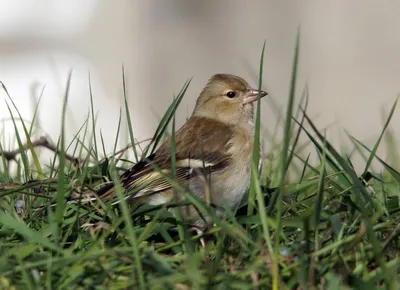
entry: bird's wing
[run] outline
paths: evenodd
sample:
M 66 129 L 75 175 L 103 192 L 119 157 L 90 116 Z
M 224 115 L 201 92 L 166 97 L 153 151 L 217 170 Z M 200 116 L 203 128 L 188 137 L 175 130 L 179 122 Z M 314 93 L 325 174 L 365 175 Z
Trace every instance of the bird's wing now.
M 176 168 L 175 179 L 177 183 L 184 184 L 188 179 L 204 173 L 209 174 L 224 169 L 229 164 L 231 156 L 227 153 L 229 148 L 229 142 L 233 135 L 233 131 L 231 127 L 219 122 L 210 119 L 198 117 L 192 117 L 187 122 L 175 135 L 175 148 Z M 172 187 L 171 181 L 173 174 L 171 167 L 171 138 L 168 138 L 148 160 L 140 162 L 121 175 L 120 180 L 125 192 L 134 194 L 138 192 L 155 193 L 167 190 Z M 108 188 L 101 189 L 98 193 L 102 198 L 111 196 L 114 192 L 112 183 Z

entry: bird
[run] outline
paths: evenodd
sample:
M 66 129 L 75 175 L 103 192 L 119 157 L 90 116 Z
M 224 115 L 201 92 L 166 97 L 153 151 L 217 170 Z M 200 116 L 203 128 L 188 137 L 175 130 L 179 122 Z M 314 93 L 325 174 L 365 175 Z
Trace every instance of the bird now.
M 127 201 L 136 205 L 140 204 L 161 205 L 171 201 L 177 196 L 178 200 L 184 200 L 186 196 L 176 189 L 171 180 L 174 176 L 177 183 L 181 185 L 197 198 L 213 206 L 217 215 L 223 214 L 223 208 L 237 209 L 249 187 L 251 174 L 252 156 L 254 141 L 254 104 L 258 99 L 268 95 L 265 91 L 252 88 L 243 78 L 230 74 L 215 74 L 209 80 L 198 97 L 192 114 L 183 126 L 175 132 L 175 175 L 171 169 L 172 147 L 173 137 L 167 137 L 154 153 L 146 159 L 137 163 L 120 176 L 119 180 Z M 201 233 L 213 223 L 209 217 L 202 216 L 194 206 L 184 206 L 181 210 L 183 220 L 187 219 L 189 224 Z M 97 195 L 103 200 L 109 200 L 116 197 L 115 183 L 111 182 L 98 190 Z

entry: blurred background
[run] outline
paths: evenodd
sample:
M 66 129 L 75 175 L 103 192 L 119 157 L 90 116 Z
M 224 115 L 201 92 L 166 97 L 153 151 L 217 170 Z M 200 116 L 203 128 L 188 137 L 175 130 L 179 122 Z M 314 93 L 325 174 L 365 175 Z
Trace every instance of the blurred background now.
M 262 44 L 266 40 L 263 84 L 270 97 L 262 102 L 262 122 L 266 132 L 274 129 L 279 112 L 283 111 L 288 95 L 296 31 L 301 24 L 300 62 L 297 91 L 298 99 L 307 82 L 309 89 L 309 113 L 320 129 L 327 128 L 327 135 L 333 143 L 342 146 L 347 143 L 344 128 L 371 147 L 378 137 L 391 107 L 400 91 L 400 19 L 398 15 L 400 1 L 301 1 L 202 1 L 189 0 L 151 1 L 103 1 L 89 0 L 49 1 L 41 0 L 33 1 L 1 1 L 0 20 L 0 78 L 25 120 L 32 120 L 37 103 L 40 99 L 36 137 L 47 134 L 55 143 L 60 133 L 61 110 L 68 74 L 72 68 L 72 79 L 68 102 L 66 132 L 68 141 L 72 139 L 88 116 L 90 105 L 89 72 L 97 121 L 97 133 L 102 132 L 108 153 L 113 149 L 120 110 L 123 106 L 122 63 L 125 68 L 128 97 L 135 136 L 139 140 L 151 137 L 163 113 L 189 77 L 193 80 L 178 112 L 177 124 L 182 125 L 191 112 L 199 92 L 212 74 L 223 72 L 237 74 L 256 86 Z M 7 94 L 2 90 L 0 94 L 0 139 L 4 148 L 16 148 L 14 130 L 6 104 Z M 126 123 L 123 122 L 119 148 L 129 143 Z M 399 135 L 400 113 L 395 113 L 391 129 Z M 385 155 L 384 146 L 379 153 Z

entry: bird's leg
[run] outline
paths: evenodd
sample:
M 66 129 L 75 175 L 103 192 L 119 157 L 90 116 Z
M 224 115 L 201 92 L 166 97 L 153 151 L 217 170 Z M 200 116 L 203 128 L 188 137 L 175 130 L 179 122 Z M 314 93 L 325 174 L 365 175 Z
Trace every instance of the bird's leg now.
M 198 236 L 199 234 L 200 238 L 200 242 L 203 248 L 205 248 L 206 244 L 206 241 L 203 235 L 204 233 L 205 232 L 197 227 L 192 227 L 191 230 L 195 231 Z
M 203 235 L 204 232 L 201 230 L 197 229 L 197 231 L 196 231 L 198 235 L 201 235 L 200 240 L 200 242 L 203 248 L 205 248 L 206 244 L 206 241 Z

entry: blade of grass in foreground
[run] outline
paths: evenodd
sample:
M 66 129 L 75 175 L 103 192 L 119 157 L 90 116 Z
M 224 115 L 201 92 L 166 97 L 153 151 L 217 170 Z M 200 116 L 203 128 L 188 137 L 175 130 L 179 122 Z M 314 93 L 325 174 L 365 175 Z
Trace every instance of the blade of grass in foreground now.
M 297 70 L 299 54 L 300 31 L 298 31 L 296 39 L 294 55 L 292 67 L 292 72 L 290 90 L 288 102 L 287 107 L 284 131 L 283 147 L 281 153 L 281 166 L 280 179 L 279 190 L 277 190 L 271 201 L 271 206 L 276 205 L 276 216 L 277 232 L 275 236 L 275 248 L 273 266 L 273 289 L 275 290 L 279 289 L 279 253 L 281 225 L 282 203 L 282 197 L 287 169 L 287 164 L 290 139 L 291 128 L 296 85 Z
M 177 228 L 178 230 L 180 240 L 184 241 L 184 244 L 182 246 L 182 253 L 184 254 L 189 250 L 191 254 L 193 251 L 193 246 L 187 234 L 187 232 L 183 225 L 183 220 L 180 207 L 176 207 L 175 210 L 175 215 L 178 222 Z M 176 181 L 176 153 L 175 130 L 175 114 L 173 114 L 172 122 L 171 137 L 171 164 L 172 176 L 172 180 Z M 176 189 L 174 187 L 174 196 L 175 202 L 178 202 L 178 193 Z
M 2 174 L 8 179 L 9 179 L 9 162 L 8 162 L 6 157 L 2 154 L 0 154 L 0 155 L 2 162 L 3 170 Z M 0 141 L 0 152 L 4 152 L 5 151 Z
M 260 219 L 263 230 L 263 235 L 268 248 L 269 254 L 270 252 L 273 257 L 274 252 L 273 250 L 268 221 L 267 215 L 265 209 L 264 197 L 262 191 L 261 193 L 261 188 L 258 176 L 254 174 L 250 177 L 252 178 L 251 183 L 254 184 L 254 189 L 256 193 L 258 208 L 258 212 L 260 216 Z M 255 164 L 253 162 L 252 166 L 252 170 L 257 170 L 257 168 Z
M 324 182 L 326 174 L 326 167 L 325 169 L 326 161 L 326 152 L 325 139 L 324 139 L 322 156 L 320 158 L 321 161 L 319 173 L 318 188 L 317 198 L 315 207 L 314 228 L 314 246 L 315 250 L 318 250 L 319 244 L 319 230 L 318 226 L 320 221 L 321 215 L 323 198 L 324 190 Z
M 112 156 L 113 156 L 112 158 L 114 159 L 116 151 L 117 151 L 117 147 L 120 131 L 121 126 L 122 114 L 121 109 L 120 112 L 118 122 L 117 130 L 115 139 L 114 144 Z
M 125 227 L 132 249 L 133 259 L 136 265 L 136 272 L 139 283 L 140 289 L 146 289 L 145 285 L 144 276 L 140 254 L 139 250 L 139 246 L 134 228 L 132 222 L 129 209 L 123 191 L 115 166 L 115 164 L 112 160 L 111 165 L 111 176 L 113 181 L 115 185 L 114 187 L 118 197 L 120 203 L 119 203 L 121 210 L 125 223 Z
M 52 223 L 54 234 L 55 239 L 58 244 L 61 240 L 61 232 L 62 226 L 61 226 L 64 215 L 65 205 L 64 201 L 65 189 L 65 181 L 66 183 L 64 168 L 65 170 L 65 126 L 66 112 L 69 93 L 70 85 L 71 83 L 72 71 L 70 71 L 67 81 L 62 110 L 61 127 L 60 139 L 59 144 L 59 152 L 58 181 L 57 191 L 56 206 L 55 215 L 53 218 L 53 223 Z
M 376 154 L 376 152 L 382 139 L 385 132 L 391 120 L 397 105 L 399 98 L 397 98 L 393 105 L 391 109 L 388 117 L 385 123 L 381 133 L 372 150 L 367 162 L 364 170 L 364 174 L 367 172 L 372 162 L 372 161 Z
M 167 110 L 160 122 L 152 139 L 151 142 L 144 151 L 142 156 L 142 160 L 143 158 L 147 158 L 148 154 L 148 151 L 152 148 L 150 152 L 150 154 L 154 153 L 154 152 L 158 145 L 168 125 L 171 120 L 184 96 L 191 81 L 192 80 L 188 80 L 184 85 L 178 95 L 174 100 Z
M 126 114 L 128 127 L 131 145 L 134 153 L 136 163 L 139 161 L 136 147 L 135 143 L 136 144 L 133 131 L 132 122 L 131 118 L 128 104 L 127 99 L 126 85 L 125 78 L 125 74 L 124 65 L 122 68 L 123 87 L 123 91 L 125 107 Z
M 12 99 L 4 85 L 3 83 L 2 86 L 16 111 L 21 121 L 25 135 L 26 141 L 29 149 L 31 153 L 34 164 L 38 173 L 38 177 L 41 179 L 44 178 L 44 175 L 39 161 L 35 150 L 31 140 L 31 136 L 16 105 Z
M 254 210 L 256 193 L 255 184 L 252 180 L 253 180 L 253 176 L 257 176 L 259 179 L 259 171 L 258 167 L 260 160 L 260 120 L 261 106 L 260 97 L 262 85 L 262 81 L 263 67 L 265 47 L 266 42 L 264 41 L 261 54 L 259 73 L 258 88 L 259 93 L 258 94 L 257 106 L 256 115 L 255 126 L 254 139 L 252 157 L 252 163 L 256 166 L 256 170 L 251 169 L 251 178 L 249 195 L 248 200 L 248 210 L 247 214 L 252 215 Z
M 28 181 L 30 176 L 29 165 L 29 161 L 22 142 L 16 123 L 14 116 L 12 113 L 11 109 L 8 104 L 7 102 L 6 104 L 8 109 L 14 126 L 15 133 L 19 148 L 21 157 L 24 167 L 25 180 Z
M 394 179 L 395 180 L 399 183 L 400 183 L 400 173 L 382 159 L 377 155 L 375 155 L 375 159 L 376 157 L 378 160 L 385 168 Z M 352 142 L 357 144 L 369 152 L 372 152 L 372 150 L 370 149 L 364 144 L 353 136 L 349 135 L 350 138 Z
M 247 215 L 249 216 L 253 215 L 253 212 L 255 204 L 255 199 L 257 199 L 258 209 L 258 213 L 260 216 L 261 223 L 263 231 L 263 236 L 267 245 L 270 255 L 273 256 L 273 251 L 268 222 L 266 213 L 265 209 L 264 196 L 262 195 L 261 188 L 259 181 L 260 175 L 260 170 L 259 166 L 260 158 L 260 144 L 261 110 L 260 93 L 262 86 L 264 55 L 266 42 L 264 41 L 261 54 L 260 63 L 259 73 L 258 88 L 259 94 L 257 102 L 257 107 L 255 125 L 252 165 L 251 171 L 250 190 L 248 200 L 248 210 Z
M 304 115 L 301 118 L 300 122 L 301 126 L 300 125 L 295 135 L 291 150 L 290 149 L 290 154 L 288 157 L 286 167 L 286 171 L 287 171 L 292 161 L 295 156 L 295 149 L 299 141 L 301 132 L 302 132 L 302 126 L 305 120 Z M 307 111 L 308 103 L 308 87 L 307 84 L 305 88 L 304 88 L 300 102 L 300 104 L 302 104 L 304 99 L 304 106 L 303 104 L 304 111 Z M 297 121 L 298 117 L 296 116 L 292 118 L 295 119 L 293 120 Z M 299 113 L 302 110 L 298 110 Z
M 143 272 L 140 255 L 139 248 L 138 239 L 135 232 L 130 213 L 126 200 L 126 197 L 117 172 L 114 158 L 112 158 L 110 164 L 111 165 L 110 170 L 111 177 L 114 184 L 115 191 L 117 195 L 119 202 L 120 207 L 125 224 L 125 229 L 132 248 L 133 259 L 134 259 L 136 266 L 136 272 L 139 283 L 140 289 L 145 289 L 144 273 Z M 113 152 L 113 156 L 115 156 L 116 148 L 118 140 L 120 130 L 121 120 L 121 111 L 120 113 L 114 147 Z
M 90 103 L 91 115 L 92 123 L 92 127 L 93 133 L 92 131 L 93 137 L 93 141 L 94 145 L 93 152 L 95 160 L 98 160 L 98 152 L 96 134 L 96 119 L 94 112 L 93 94 L 92 89 L 90 73 L 88 77 L 89 79 L 89 85 Z
M 34 127 L 38 112 L 39 106 L 45 90 L 46 86 L 44 86 L 39 96 L 37 103 L 35 107 L 34 112 L 32 119 L 30 128 L 29 129 L 29 136 L 31 136 L 33 132 Z

